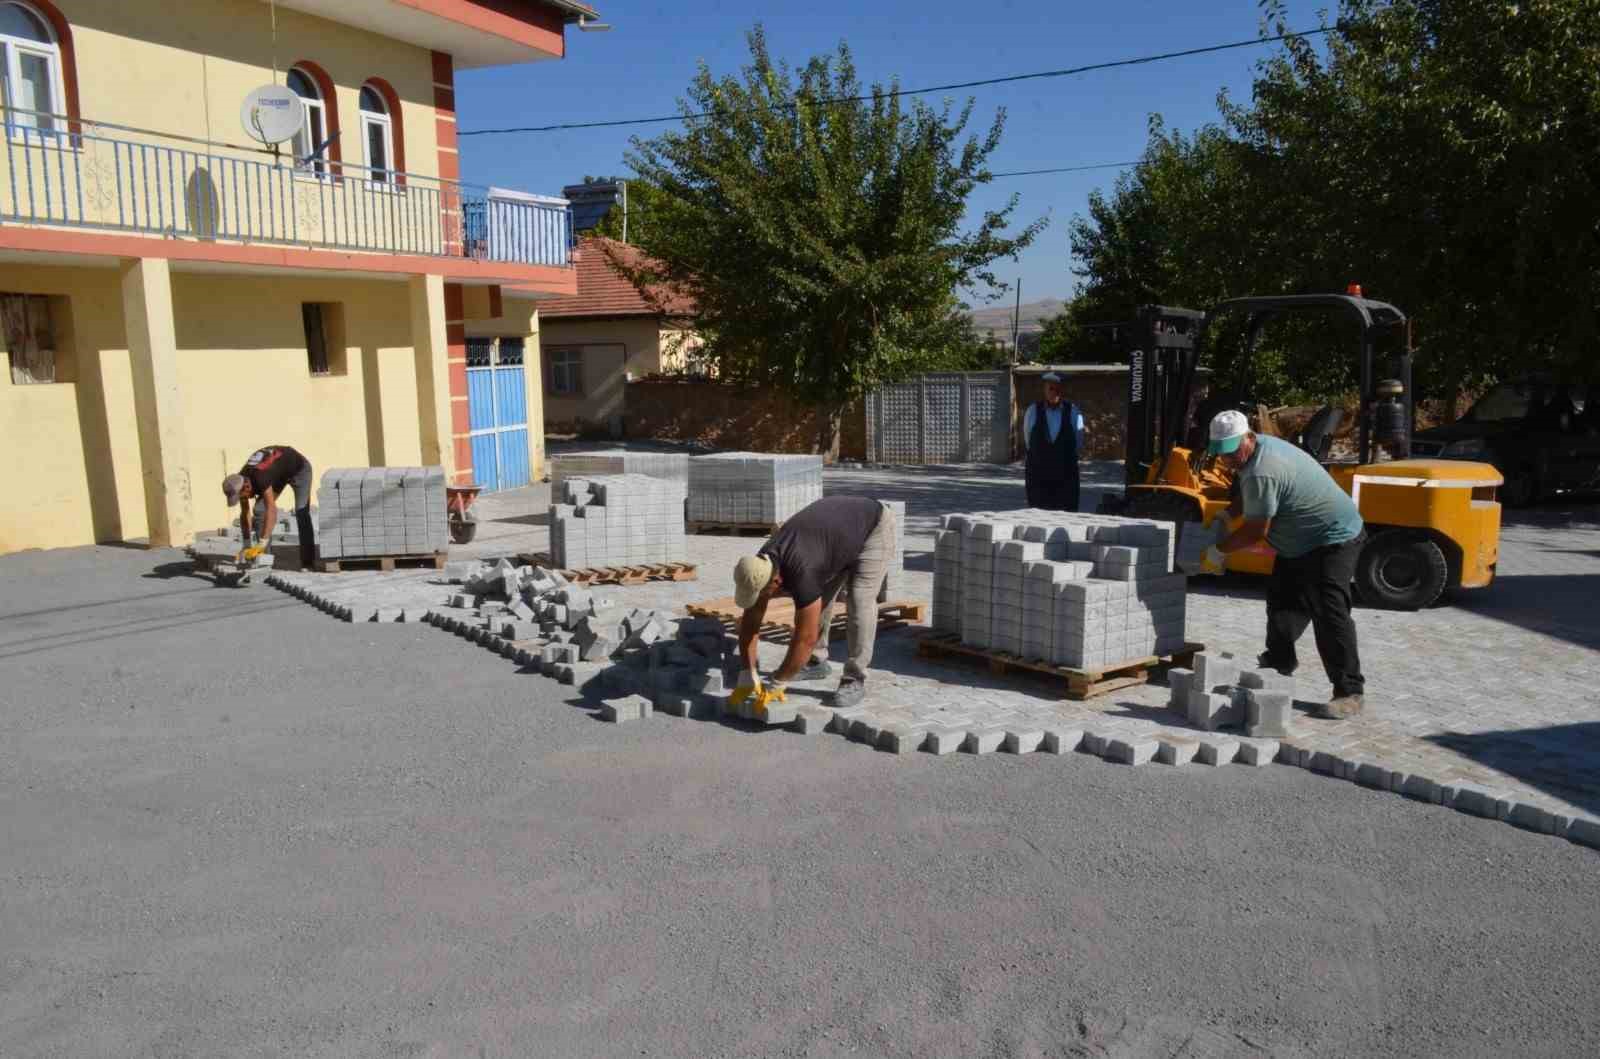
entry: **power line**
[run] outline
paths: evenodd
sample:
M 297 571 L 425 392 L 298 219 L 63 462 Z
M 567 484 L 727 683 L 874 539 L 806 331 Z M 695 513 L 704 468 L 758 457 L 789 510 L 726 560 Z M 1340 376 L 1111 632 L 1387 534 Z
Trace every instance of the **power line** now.
M 1326 34 L 1333 31 L 1330 26 L 1318 29 L 1259 38 L 1059 69 L 937 85 L 913 89 L 895 89 L 889 94 L 912 96 L 1040 79 L 1057 78 L 1116 68 L 1141 65 Z M 458 136 L 500 135 L 519 133 L 534 133 L 667 123 L 710 117 L 713 112 L 693 113 L 654 117 L 459 131 Z M 870 93 L 825 99 L 818 103 L 865 102 L 874 98 Z
M 1123 168 L 1138 165 L 1138 161 L 1113 163 L 1102 163 L 1065 167 L 991 173 L 991 179 L 1047 174 L 1067 173 L 1115 168 Z

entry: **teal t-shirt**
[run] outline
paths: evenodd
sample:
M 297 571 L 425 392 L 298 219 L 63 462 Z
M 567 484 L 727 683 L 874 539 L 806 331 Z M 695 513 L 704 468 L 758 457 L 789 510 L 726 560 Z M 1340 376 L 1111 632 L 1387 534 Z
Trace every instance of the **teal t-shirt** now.
M 1239 472 L 1239 485 L 1244 517 L 1248 520 L 1271 520 L 1266 541 L 1285 558 L 1298 558 L 1317 548 L 1345 543 L 1361 534 L 1364 524 L 1356 505 L 1314 458 L 1293 444 L 1277 438 L 1257 434 L 1257 450 Z

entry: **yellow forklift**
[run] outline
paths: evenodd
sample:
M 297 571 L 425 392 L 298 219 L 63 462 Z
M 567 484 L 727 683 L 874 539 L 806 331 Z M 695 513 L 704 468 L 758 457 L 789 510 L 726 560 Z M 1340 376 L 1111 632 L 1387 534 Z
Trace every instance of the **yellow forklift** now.
M 1224 518 L 1234 494 L 1232 476 L 1222 464 L 1205 456 L 1203 439 L 1210 416 L 1227 407 L 1239 407 L 1257 421 L 1255 405 L 1213 397 L 1196 408 L 1195 387 L 1207 336 L 1225 314 L 1245 314 L 1244 358 L 1238 377 L 1247 378 L 1263 326 L 1290 313 L 1337 314 L 1356 324 L 1359 337 L 1360 390 L 1355 461 L 1331 462 L 1330 449 L 1344 412 L 1331 406 L 1318 410 L 1295 442 L 1319 460 L 1344 490 L 1354 498 L 1367 525 L 1368 539 L 1356 567 L 1355 586 L 1364 603 L 1394 609 L 1416 609 L 1434 604 L 1447 589 L 1486 587 L 1493 579 L 1497 562 L 1501 511 L 1495 495 L 1503 479 L 1491 464 L 1454 460 L 1409 458 L 1413 411 L 1410 330 L 1405 315 L 1393 305 L 1365 298 L 1354 285 L 1347 293 L 1253 297 L 1228 300 L 1205 312 L 1155 305 L 1140 307 L 1135 322 L 1117 327 L 1126 344 L 1129 368 L 1126 487 L 1122 497 L 1108 497 L 1101 510 L 1183 523 Z M 1265 542 L 1229 556 L 1230 571 L 1270 574 L 1276 554 Z M 1398 339 L 1386 378 L 1374 373 L 1378 345 L 1386 338 Z M 1270 425 L 1256 422 L 1257 431 L 1274 433 Z

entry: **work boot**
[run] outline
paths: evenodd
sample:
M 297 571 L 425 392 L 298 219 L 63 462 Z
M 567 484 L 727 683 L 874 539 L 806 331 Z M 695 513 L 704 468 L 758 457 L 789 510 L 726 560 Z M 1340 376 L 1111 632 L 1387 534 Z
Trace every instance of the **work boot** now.
M 836 691 L 827 697 L 825 704 L 831 708 L 838 709 L 850 708 L 858 706 L 864 701 L 865 693 L 864 682 L 846 676 L 841 681 Z
M 828 678 L 832 673 L 832 666 L 828 661 L 813 659 L 800 669 L 792 679 L 798 682 L 819 680 Z
M 1347 719 L 1361 714 L 1364 706 L 1363 696 L 1359 694 L 1336 696 L 1327 703 L 1317 708 L 1314 715 L 1323 719 L 1338 720 Z
M 1273 670 L 1286 677 L 1292 676 L 1298 664 L 1292 663 L 1286 666 L 1281 665 L 1267 652 L 1262 652 L 1257 658 L 1257 667 L 1261 669 L 1268 669 Z

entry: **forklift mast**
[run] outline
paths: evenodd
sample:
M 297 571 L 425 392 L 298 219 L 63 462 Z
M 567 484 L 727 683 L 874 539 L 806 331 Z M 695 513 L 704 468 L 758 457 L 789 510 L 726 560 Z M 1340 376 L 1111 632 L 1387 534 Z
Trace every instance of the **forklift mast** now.
M 1127 344 L 1128 378 L 1125 485 L 1148 482 L 1152 467 L 1164 460 L 1167 452 L 1184 437 L 1196 379 L 1199 354 L 1198 341 L 1206 316 L 1203 312 L 1175 307 L 1148 305 L 1139 307 L 1135 321 L 1120 329 Z

